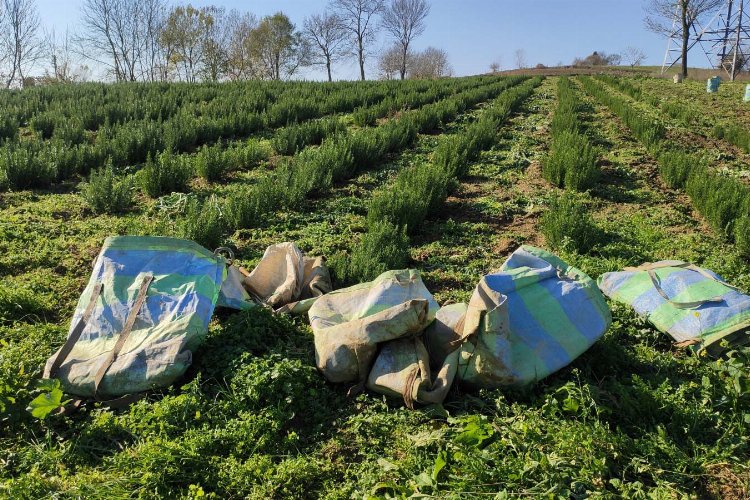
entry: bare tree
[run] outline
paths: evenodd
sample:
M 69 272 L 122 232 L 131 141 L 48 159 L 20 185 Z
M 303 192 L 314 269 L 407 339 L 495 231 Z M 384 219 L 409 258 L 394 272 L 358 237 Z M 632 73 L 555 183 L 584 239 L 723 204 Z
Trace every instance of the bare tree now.
M 402 80 L 406 77 L 407 55 L 412 40 L 423 33 L 425 28 L 425 20 L 430 11 L 430 7 L 425 0 L 392 0 L 391 4 L 383 13 L 382 25 L 387 32 L 394 38 L 401 49 L 401 56 L 400 75 Z
M 515 64 L 518 69 L 524 68 L 527 66 L 525 49 L 518 48 L 514 53 L 514 58 Z
M 5 80 L 6 76 L 4 71 L 6 62 L 10 59 L 11 53 L 10 48 L 6 42 L 6 38 L 1 34 L 8 32 L 6 25 L 6 17 L 3 3 L 0 1 L 0 80 Z
M 164 28 L 166 23 L 168 12 L 166 0 L 142 0 L 139 3 L 141 37 L 142 55 L 139 59 L 141 77 L 148 81 L 165 81 L 168 77 L 168 58 L 171 54 L 163 50 L 159 40 L 160 35 Z
M 79 54 L 101 65 L 109 71 L 117 81 L 136 81 L 140 75 L 140 59 L 142 55 L 141 24 L 141 0 L 84 0 L 82 7 L 82 31 L 77 40 Z
M 500 57 L 497 57 L 490 65 L 490 71 L 493 73 L 499 72 L 501 70 L 502 66 L 502 62 Z
M 639 48 L 632 46 L 628 46 L 623 52 L 622 57 L 628 65 L 632 67 L 639 66 L 642 64 L 646 57 L 645 52 Z
M 375 18 L 384 10 L 385 0 L 333 0 L 332 5 L 342 22 L 342 26 L 347 32 L 358 58 L 361 80 L 365 80 L 365 61 L 369 44 L 375 36 L 377 29 Z
M 448 61 L 447 51 L 433 47 L 429 47 L 423 51 L 414 54 L 410 57 L 409 72 L 409 78 L 419 79 L 430 78 L 438 78 L 452 75 L 452 69 Z
M 332 75 L 331 68 L 332 62 L 336 61 L 343 57 L 347 52 L 345 47 L 346 37 L 346 33 L 339 18 L 335 14 L 327 13 L 320 15 L 316 14 L 311 16 L 304 21 L 303 35 L 313 50 L 312 54 L 318 54 L 312 57 L 310 62 L 315 65 L 320 65 L 326 67 L 329 82 L 332 81 Z
M 39 16 L 33 0 L 2 0 L 2 9 L 4 13 L 4 24 L 1 35 L 3 45 L 5 45 L 10 63 L 10 68 L 5 80 L 5 85 L 8 89 L 15 82 L 23 86 L 27 71 L 43 56 L 44 43 L 39 35 L 40 23 Z
M 378 59 L 378 68 L 380 79 L 390 80 L 394 79 L 400 72 L 402 60 L 401 47 L 397 45 L 392 45 L 391 47 L 381 52 Z M 411 58 L 411 54 L 409 54 L 409 59 Z
M 88 67 L 81 65 L 77 65 L 74 59 L 74 55 L 72 38 L 67 30 L 63 36 L 58 37 L 54 29 L 45 35 L 45 58 L 49 57 L 48 61 L 50 65 L 45 71 L 45 79 L 48 83 L 52 82 L 59 83 L 67 83 L 83 81 L 87 78 L 88 71 Z
M 647 14 L 644 20 L 646 28 L 653 32 L 669 36 L 681 36 L 682 44 L 681 69 L 683 77 L 687 77 L 688 71 L 688 52 L 690 45 L 690 33 L 701 19 L 708 14 L 715 12 L 720 6 L 724 4 L 724 0 L 676 0 L 650 0 L 646 8 Z M 676 15 L 679 21 L 679 26 L 673 30 L 673 20 Z
M 251 34 L 258 24 L 257 19 L 251 14 L 247 13 L 241 14 L 238 11 L 234 10 L 228 14 L 228 29 L 230 32 L 227 52 L 227 75 L 230 80 L 244 80 L 256 77 L 258 72 L 258 66 L 253 56 L 250 44 L 251 38 Z

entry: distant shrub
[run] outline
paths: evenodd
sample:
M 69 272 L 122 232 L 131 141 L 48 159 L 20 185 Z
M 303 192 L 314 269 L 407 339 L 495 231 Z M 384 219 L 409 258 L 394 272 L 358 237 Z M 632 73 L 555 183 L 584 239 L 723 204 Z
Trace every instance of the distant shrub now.
M 417 138 L 418 134 L 423 131 L 415 121 L 413 115 L 408 115 L 399 120 L 393 120 L 375 130 L 376 132 L 380 146 L 380 150 L 382 155 L 397 153 L 413 145 Z
M 735 233 L 734 221 L 747 214 L 746 213 L 750 197 L 750 190 L 745 186 L 733 178 L 704 170 L 694 170 L 687 181 L 685 189 L 697 209 L 715 229 L 732 238 Z
M 17 138 L 18 133 L 19 125 L 17 120 L 10 116 L 6 115 L 0 117 L 0 141 Z
M 608 107 L 623 120 L 625 124 L 642 143 L 648 148 L 654 150 L 658 148 L 665 135 L 665 129 L 663 124 L 645 117 L 641 110 L 637 109 L 629 102 L 623 98 L 593 79 L 588 77 L 580 77 L 580 80 L 587 92 L 593 96 Z
M 141 183 L 145 193 L 150 197 L 155 198 L 173 192 L 183 192 L 187 191 L 188 183 L 193 174 L 192 166 L 186 157 L 175 155 L 170 151 L 164 151 L 158 155 L 155 162 L 150 155 L 147 159 L 145 167 L 139 172 Z
M 394 183 L 374 192 L 368 211 L 368 227 L 376 227 L 381 221 L 386 221 L 400 228 L 404 228 L 411 233 L 417 230 L 432 208 L 436 208 L 445 198 L 450 177 L 448 173 L 431 163 L 422 163 L 403 170 L 396 179 Z
M 220 141 L 212 146 L 203 146 L 198 152 L 195 157 L 195 170 L 198 175 L 209 181 L 217 181 L 221 179 L 227 167 L 224 157 L 224 150 Z
M 225 207 L 228 224 L 232 230 L 252 228 L 257 226 L 265 214 L 281 209 L 288 195 L 287 190 L 289 172 L 283 167 L 274 175 L 265 176 L 255 185 L 234 191 L 227 197 Z
M 730 124 L 718 124 L 714 126 L 712 133 L 716 138 L 725 140 L 744 150 L 746 153 L 750 153 L 750 131 L 743 127 Z
M 276 131 L 273 140 L 273 146 L 277 153 L 284 155 L 291 155 L 309 145 L 313 145 L 320 144 L 325 139 L 332 136 L 337 133 L 341 133 L 347 131 L 345 126 L 338 118 L 326 118 L 288 126 Z
M 288 168 L 286 203 L 287 207 L 298 208 L 306 197 L 315 192 L 323 192 L 330 188 L 334 181 L 345 179 L 353 175 L 354 167 L 353 158 L 346 142 L 329 140 L 323 143 L 318 149 L 306 149 L 296 156 Z
M 431 158 L 433 163 L 452 175 L 458 177 L 464 175 L 469 165 L 468 150 L 465 146 L 466 142 L 462 136 L 457 135 L 455 136 L 447 136 L 441 139 L 438 145 L 433 152 Z
M 29 145 L 9 145 L 0 150 L 0 175 L 3 175 L 8 186 L 12 189 L 47 188 L 57 180 L 57 169 L 54 162 L 40 151 L 37 147 Z
M 133 189 L 134 185 L 132 177 L 128 176 L 120 179 L 116 174 L 110 160 L 105 168 L 92 172 L 88 182 L 83 186 L 82 196 L 95 213 L 118 213 L 126 211 L 132 205 L 133 199 Z
M 30 128 L 36 132 L 39 135 L 41 139 L 47 139 L 51 138 L 56 125 L 56 118 L 52 113 L 46 112 L 37 114 L 30 120 L 29 124 Z
M 70 145 L 75 145 L 84 142 L 85 136 L 83 122 L 79 119 L 67 119 L 56 125 L 50 138 L 59 140 L 64 143 Z
M 351 134 L 343 138 L 348 148 L 351 152 L 356 171 L 361 171 L 371 167 L 378 163 L 385 153 L 384 146 L 376 129 L 368 129 Z
M 368 226 L 368 230 L 354 248 L 350 256 L 336 255 L 331 258 L 328 263 L 331 267 L 337 280 L 342 283 L 356 283 L 370 281 L 387 270 L 402 269 L 407 266 L 409 259 L 409 241 L 405 229 L 401 229 L 388 222 L 382 221 Z
M 750 258 L 750 214 L 749 214 L 742 217 L 735 222 L 735 241 L 737 248 L 745 257 Z
M 266 123 L 269 128 L 273 128 L 299 122 L 319 115 L 319 109 L 317 104 L 307 100 L 300 100 L 293 97 L 288 98 L 283 98 L 272 105 L 267 111 L 265 117 Z
M 265 161 L 270 157 L 270 152 L 267 146 L 254 139 L 250 139 L 241 143 L 235 144 L 227 148 L 224 152 L 224 160 L 228 170 L 236 170 L 252 168 Z
M 381 116 L 377 107 L 371 106 L 363 106 L 354 110 L 352 114 L 353 121 L 355 125 L 363 127 L 375 125 L 377 119 Z
M 659 168 L 660 174 L 665 183 L 671 188 L 675 189 L 684 187 L 691 173 L 698 170 L 704 171 L 708 170 L 705 162 L 693 155 L 680 151 L 665 151 L 660 154 L 658 158 Z
M 564 193 L 552 199 L 547 211 L 542 217 L 540 227 L 548 245 L 554 249 L 572 248 L 580 253 L 584 253 L 591 249 L 600 239 L 600 232 L 584 203 L 571 193 Z
M 183 219 L 179 223 L 179 231 L 180 237 L 194 241 L 208 249 L 213 250 L 221 246 L 226 226 L 226 222 L 218 201 L 214 196 L 202 203 L 192 196 L 187 202 Z
M 599 177 L 600 171 L 596 164 L 598 153 L 585 136 L 576 132 L 564 132 L 559 134 L 553 139 L 550 151 L 543 163 L 543 176 L 554 185 L 578 191 L 584 191 L 594 186 Z

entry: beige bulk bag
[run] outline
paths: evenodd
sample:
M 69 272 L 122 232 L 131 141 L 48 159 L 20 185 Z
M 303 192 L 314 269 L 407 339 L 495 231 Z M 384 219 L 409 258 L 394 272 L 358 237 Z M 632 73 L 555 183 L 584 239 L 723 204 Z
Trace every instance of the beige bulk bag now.
M 303 313 L 308 310 L 315 300 L 332 289 L 329 273 L 322 257 L 307 257 L 294 243 L 287 242 L 269 246 L 257 266 L 243 279 L 243 284 L 252 297 L 257 301 L 271 307 L 277 312 Z
M 413 408 L 415 402 L 425 404 L 438 404 L 443 402 L 455 378 L 459 355 L 459 344 L 449 352 L 439 355 L 440 362 L 431 371 L 430 356 L 423 342 L 422 336 L 388 342 L 383 345 L 369 375 L 367 385 L 368 389 L 385 395 L 403 398 L 407 407 Z M 463 316 L 466 310 L 465 304 L 454 304 L 441 308 L 437 313 L 435 319 L 427 329 L 425 335 L 437 339 L 452 339 L 456 325 Z M 432 372 L 436 372 L 433 379 Z
M 308 314 L 313 332 L 317 366 L 328 380 L 335 383 L 352 382 L 363 384 L 366 380 L 379 345 L 385 342 L 419 334 L 432 322 L 438 309 L 438 305 L 424 285 L 417 270 L 386 271 L 373 281 L 334 291 L 319 298 L 310 309 Z

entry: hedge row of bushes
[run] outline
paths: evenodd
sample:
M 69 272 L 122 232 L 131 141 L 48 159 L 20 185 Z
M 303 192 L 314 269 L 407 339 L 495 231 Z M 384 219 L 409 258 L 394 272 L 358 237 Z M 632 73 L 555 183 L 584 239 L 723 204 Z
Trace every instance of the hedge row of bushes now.
M 377 119 L 395 114 L 397 112 L 415 108 L 444 98 L 452 94 L 460 93 L 471 87 L 476 86 L 475 82 L 468 80 L 463 80 L 449 86 L 435 87 L 426 91 L 413 89 L 403 92 L 396 93 L 371 105 L 363 105 L 354 110 L 352 116 L 354 124 L 360 126 L 371 126 L 376 124 Z
M 311 194 L 325 192 L 334 182 L 350 178 L 364 169 L 381 162 L 386 156 L 400 151 L 414 143 L 418 133 L 433 129 L 436 123 L 444 123 L 451 120 L 468 107 L 492 97 L 507 88 L 520 82 L 520 78 L 495 79 L 492 83 L 466 91 L 449 99 L 407 113 L 376 128 L 362 130 L 353 134 L 339 134 L 326 139 L 318 148 L 307 148 L 283 163 L 272 173 L 262 178 L 255 184 L 232 193 L 222 202 L 214 199 L 203 202 L 191 201 L 179 225 L 181 234 L 208 247 L 217 246 L 223 234 L 228 231 L 256 226 L 263 216 L 281 208 L 296 208 Z M 234 148 L 222 149 L 220 145 L 205 147 L 195 155 L 177 155 L 168 151 L 147 158 L 147 166 L 136 174 L 137 183 L 151 196 L 160 196 L 173 191 L 186 191 L 188 182 L 197 171 L 203 171 L 206 177 L 211 176 L 215 165 L 232 163 L 226 160 L 216 160 L 213 155 L 230 154 Z M 103 192 L 114 191 L 124 182 L 106 171 L 96 173 L 85 188 L 87 199 L 94 200 L 93 192 L 97 183 Z M 108 211 L 121 206 L 91 203 L 96 211 Z
M 732 124 L 725 123 L 715 125 L 712 130 L 712 134 L 718 139 L 725 140 L 747 152 L 745 153 L 750 153 L 750 131 L 744 127 Z
M 360 243 L 355 246 L 349 259 L 335 259 L 331 266 L 341 281 L 365 281 L 388 269 L 403 267 L 407 262 L 409 245 L 408 234 L 414 232 L 430 213 L 434 213 L 444 202 L 453 183 L 467 172 L 469 164 L 477 159 L 481 151 L 488 149 L 495 143 L 499 128 L 507 118 L 533 91 L 542 80 L 538 77 L 505 91 L 486 108 L 479 119 L 467 127 L 463 133 L 442 138 L 432 155 L 430 161 L 414 165 L 401 171 L 392 184 L 378 190 L 374 193 L 368 209 L 367 222 L 367 231 Z
M 683 151 L 678 146 L 661 139 L 657 141 L 641 139 L 658 161 L 660 174 L 666 184 L 671 188 L 684 189 L 690 197 L 694 206 L 719 233 L 734 241 L 740 251 L 750 258 L 750 236 L 748 232 L 750 216 L 750 189 L 739 180 L 712 170 L 703 157 Z M 631 116 L 633 112 L 620 112 L 630 106 L 600 84 L 586 77 L 580 77 L 587 91 L 618 114 Z M 647 134 L 645 138 L 650 139 L 652 135 Z
M 354 123 L 361 126 L 368 125 L 374 125 L 377 119 L 394 113 L 399 110 L 403 111 L 420 107 L 443 99 L 447 96 L 477 86 L 476 82 L 472 80 L 466 80 L 451 86 L 432 88 L 424 92 L 413 91 L 398 93 L 372 105 L 358 107 L 352 115 Z M 344 133 L 348 130 L 343 122 L 334 116 L 321 119 L 289 125 L 276 131 L 273 140 L 273 146 L 276 152 L 283 155 L 291 155 L 309 145 L 320 145 L 326 138 L 336 134 Z
M 601 75 L 596 78 L 612 86 L 636 99 L 647 103 L 659 109 L 670 117 L 679 121 L 683 126 L 690 127 L 695 125 L 700 119 L 700 112 L 691 106 L 674 101 L 662 100 L 643 91 L 642 87 L 637 87 L 628 80 L 605 75 Z M 750 131 L 745 127 L 729 123 L 715 124 L 710 132 L 715 138 L 726 141 L 742 149 L 747 153 L 750 153 Z
M 427 91 L 437 86 L 444 86 L 444 82 L 415 81 L 400 85 L 393 82 L 338 82 L 330 84 L 307 82 L 255 82 L 242 83 L 202 84 L 117 84 L 113 85 L 91 84 L 42 87 L 7 93 L 0 96 L 0 108 L 18 123 L 31 125 L 36 131 L 43 131 L 49 138 L 55 126 L 71 120 L 81 121 L 85 129 L 93 131 L 106 124 L 112 126 L 133 121 L 167 121 L 181 111 L 188 111 L 190 115 L 213 119 L 234 114 L 264 114 L 264 121 L 270 126 L 282 125 L 315 114 L 319 116 L 352 110 L 363 103 L 387 98 L 395 92 L 407 90 Z
M 558 104 L 551 123 L 551 129 L 552 141 L 550 151 L 543 161 L 542 173 L 545 179 L 557 186 L 579 191 L 584 191 L 594 186 L 600 175 L 600 171 L 597 165 L 598 152 L 590 142 L 583 129 L 583 125 L 579 119 L 578 114 L 579 103 L 571 83 L 567 77 L 560 77 L 557 88 Z
M 236 93 L 237 86 L 226 85 L 220 95 L 210 87 L 197 86 L 195 90 L 177 90 L 167 87 L 168 92 L 175 96 L 177 103 L 168 109 L 167 117 L 150 113 L 149 107 L 137 106 L 127 101 L 117 104 L 107 101 L 105 108 L 110 110 L 119 105 L 127 111 L 121 115 L 105 118 L 102 124 L 85 116 L 86 106 L 66 101 L 64 107 L 56 107 L 51 103 L 46 104 L 35 89 L 0 96 L 0 101 L 12 100 L 8 96 L 25 95 L 43 111 L 28 117 L 28 125 L 43 141 L 18 137 L 19 117 L 13 118 L 12 113 L 4 114 L 0 129 L 0 157 L 16 159 L 18 150 L 26 150 L 21 156 L 38 156 L 28 162 L 11 165 L 17 171 L 29 164 L 44 166 L 45 175 L 32 175 L 33 181 L 17 183 L 8 180 L 11 188 L 46 187 L 49 183 L 79 175 L 86 176 L 91 170 L 111 161 L 115 169 L 144 163 L 148 155 L 155 156 L 163 151 L 186 152 L 218 140 L 243 137 L 258 131 L 342 111 L 350 111 L 364 103 L 381 100 L 399 93 L 450 93 L 450 81 L 430 82 L 408 82 L 401 86 L 386 82 L 326 86 L 321 84 L 308 85 L 294 84 L 278 87 L 278 96 L 267 90 L 251 93 L 249 98 Z M 310 129 L 288 133 L 286 151 L 290 151 L 302 135 L 314 141 L 317 125 Z M 476 86 L 488 81 L 481 76 L 461 80 L 461 85 Z M 145 91 L 146 104 L 163 105 L 165 100 Z M 104 92 L 108 99 L 119 95 L 134 100 L 138 92 Z M 48 89 L 50 96 L 65 92 Z M 4 176 L 10 180 L 17 177 L 12 173 Z M 93 125 L 97 132 L 88 132 Z
M 322 194 L 330 188 L 333 183 L 351 178 L 362 171 L 379 163 L 388 155 L 398 152 L 412 145 L 420 132 L 424 133 L 433 130 L 441 124 L 452 120 L 467 108 L 492 97 L 509 87 L 519 83 L 522 78 L 512 77 L 475 89 L 471 89 L 452 97 L 403 114 L 400 118 L 391 120 L 376 128 L 367 128 L 351 134 L 334 136 L 326 140 L 317 148 L 307 148 L 280 167 L 272 174 L 257 184 L 230 195 L 227 200 L 227 215 L 231 226 L 235 229 L 254 227 L 262 216 L 270 211 L 281 208 L 296 208 L 311 194 Z
M 580 79 L 586 91 L 609 108 L 622 119 L 625 124 L 633 133 L 647 148 L 658 147 L 665 136 L 665 129 L 662 123 L 645 117 L 642 112 L 636 108 L 629 102 L 591 78 L 582 76 Z

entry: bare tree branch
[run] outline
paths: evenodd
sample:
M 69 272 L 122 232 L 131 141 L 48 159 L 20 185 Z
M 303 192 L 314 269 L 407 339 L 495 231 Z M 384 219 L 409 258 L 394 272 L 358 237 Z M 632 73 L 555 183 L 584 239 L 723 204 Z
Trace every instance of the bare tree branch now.
M 10 62 L 10 70 L 5 79 L 5 85 L 7 89 L 15 83 L 22 88 L 28 70 L 43 56 L 43 40 L 39 35 L 40 23 L 39 16 L 33 0 L 2 0 L 2 6 L 5 22 L 1 35 L 2 39 L 1 43 L 6 47 Z
M 383 13 L 382 25 L 387 32 L 393 37 L 401 48 L 401 61 L 400 74 L 402 80 L 406 75 L 406 63 L 409 47 L 412 40 L 422 34 L 425 28 L 425 20 L 430 11 L 430 7 L 425 0 L 392 0 L 391 4 Z
M 623 52 L 622 57 L 628 65 L 632 67 L 639 66 L 642 64 L 646 57 L 645 52 L 639 48 L 632 46 L 628 46 Z
M 724 4 L 724 0 L 676 0 L 651 0 L 646 8 L 646 16 L 643 21 L 647 29 L 655 33 L 672 37 L 681 36 L 682 44 L 682 73 L 686 78 L 688 70 L 688 54 L 691 32 L 697 24 L 706 16 L 714 12 Z M 678 23 L 673 23 L 676 18 Z
M 304 20 L 303 35 L 312 49 L 310 63 L 316 65 L 325 66 L 327 70 L 328 82 L 332 81 L 332 76 L 331 67 L 332 63 L 338 60 L 346 55 L 347 51 L 345 44 L 347 34 L 343 27 L 343 23 L 337 15 L 330 13 L 325 13 L 321 15 L 315 14 Z
M 358 59 L 361 80 L 365 80 L 365 71 L 364 67 L 369 45 L 377 32 L 377 26 L 375 22 L 376 16 L 382 13 L 386 0 L 334 0 L 332 5 L 342 22 L 342 27 L 349 33 L 354 52 Z

